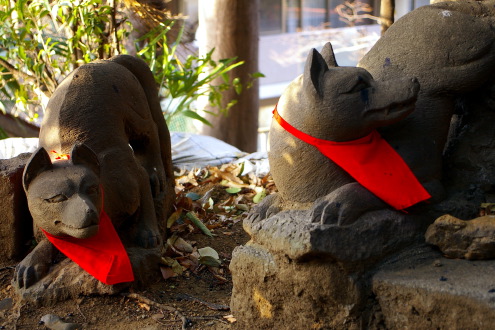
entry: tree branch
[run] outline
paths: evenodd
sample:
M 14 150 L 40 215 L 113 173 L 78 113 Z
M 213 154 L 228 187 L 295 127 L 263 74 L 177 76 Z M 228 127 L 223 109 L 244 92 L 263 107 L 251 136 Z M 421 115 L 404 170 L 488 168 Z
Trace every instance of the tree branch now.
M 39 127 L 36 126 L 10 114 L 5 114 L 0 112 L 0 126 L 9 136 L 14 137 L 39 137 Z
M 28 74 L 17 69 L 12 65 L 6 61 L 4 59 L 0 58 L 0 65 L 4 67 L 6 69 L 17 79 L 22 79 L 26 82 L 35 82 L 36 78 L 35 77 Z

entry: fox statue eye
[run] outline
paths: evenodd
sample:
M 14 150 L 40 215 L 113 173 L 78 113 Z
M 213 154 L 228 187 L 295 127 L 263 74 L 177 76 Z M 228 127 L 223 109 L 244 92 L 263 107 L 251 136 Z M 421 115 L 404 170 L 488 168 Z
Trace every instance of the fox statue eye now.
M 64 201 L 68 199 L 67 198 L 66 196 L 62 194 L 59 194 L 47 199 L 45 199 L 46 202 L 53 203 L 59 203 Z
M 359 92 L 362 90 L 370 87 L 369 83 L 368 83 L 361 78 L 360 78 L 356 84 L 354 86 L 348 93 L 354 93 Z

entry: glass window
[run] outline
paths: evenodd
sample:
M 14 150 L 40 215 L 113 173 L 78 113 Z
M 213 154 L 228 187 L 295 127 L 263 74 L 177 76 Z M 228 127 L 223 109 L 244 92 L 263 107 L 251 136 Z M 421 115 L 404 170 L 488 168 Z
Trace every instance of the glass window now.
M 283 27 L 282 20 L 282 0 L 265 0 L 260 2 L 260 34 L 268 34 L 281 33 L 283 32 L 282 27 Z
M 327 5 L 327 0 L 302 0 L 302 30 L 321 29 L 328 28 Z
M 376 20 L 370 19 L 369 16 L 376 15 L 374 8 L 374 4 L 380 2 L 376 0 L 271 0 L 262 0 L 260 3 L 260 33 L 265 34 L 290 33 L 302 31 L 331 28 L 343 27 L 367 24 L 375 24 Z M 416 0 L 417 3 L 430 0 Z
M 300 30 L 301 22 L 301 0 L 286 0 L 286 32 L 290 33 L 299 31 Z

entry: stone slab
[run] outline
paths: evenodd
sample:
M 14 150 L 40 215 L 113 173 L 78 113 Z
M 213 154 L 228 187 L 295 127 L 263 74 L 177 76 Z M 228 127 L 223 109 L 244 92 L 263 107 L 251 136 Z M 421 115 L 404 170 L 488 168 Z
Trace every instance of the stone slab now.
M 311 259 L 318 255 L 324 258 L 330 258 L 342 263 L 351 268 L 371 265 L 388 254 L 392 254 L 418 240 L 418 236 L 423 219 L 421 217 L 403 214 L 390 210 L 383 210 L 368 212 L 352 225 L 342 226 L 334 224 L 323 224 L 311 222 L 310 210 L 286 210 L 266 218 L 262 218 L 256 208 L 243 223 L 245 229 L 251 237 L 252 241 L 266 248 L 272 252 L 286 254 L 290 259 L 301 260 Z
M 418 249 L 413 249 L 399 255 L 378 271 L 372 280 L 372 287 L 382 314 L 382 320 L 387 329 L 486 329 L 495 327 L 495 260 L 483 261 L 474 261 L 443 258 L 440 252 L 436 251 L 429 247 L 425 246 Z

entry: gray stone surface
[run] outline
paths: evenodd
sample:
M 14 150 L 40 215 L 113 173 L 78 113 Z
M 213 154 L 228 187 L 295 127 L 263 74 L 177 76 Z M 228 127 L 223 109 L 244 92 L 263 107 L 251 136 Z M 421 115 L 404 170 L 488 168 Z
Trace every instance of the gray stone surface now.
M 486 329 L 495 326 L 495 261 L 473 261 L 445 258 L 437 251 L 426 245 L 418 245 L 393 256 L 382 265 L 370 268 L 363 272 L 349 272 L 338 263 L 330 260 L 295 261 L 280 254 L 274 255 L 260 245 L 251 242 L 235 249 L 231 265 L 234 286 L 231 303 L 231 308 L 239 323 L 238 328 L 279 329 L 307 329 L 311 328 L 328 329 Z
M 373 278 L 372 283 L 373 292 L 376 296 L 378 306 L 377 319 L 383 316 L 382 321 L 387 329 L 487 329 L 495 327 L 495 261 L 473 261 L 443 258 L 441 254 L 427 247 L 423 247 L 418 249 L 410 250 L 398 256 L 380 269 Z
M 449 215 L 444 215 L 436 220 L 427 230 L 425 236 L 427 242 L 436 246 L 447 256 L 453 258 L 463 258 L 475 260 L 491 259 L 495 258 L 495 215 L 490 215 L 476 218 L 472 220 L 465 221 Z
M 128 248 L 127 251 L 132 264 L 135 278 L 135 282 L 122 283 L 113 285 L 107 285 L 97 280 L 85 271 L 71 260 L 66 258 L 51 266 L 49 271 L 49 275 L 42 278 L 29 287 L 16 288 L 23 301 L 28 301 L 40 306 L 50 306 L 55 304 L 59 301 L 74 299 L 82 295 L 109 295 L 116 294 L 131 287 L 141 289 L 145 287 L 155 280 L 160 271 L 159 268 L 160 250 L 157 248 L 153 249 L 135 248 Z
M 259 212 L 263 209 L 264 205 L 254 209 L 244 223 L 244 228 L 250 235 L 252 241 L 264 247 L 273 253 L 286 255 L 289 259 L 300 260 L 321 258 L 335 260 L 350 268 L 369 265 L 388 254 L 392 253 L 417 240 L 422 218 L 399 213 L 391 210 L 372 211 L 362 216 L 359 220 L 348 226 L 340 226 L 336 224 L 323 224 L 311 222 L 311 212 L 307 210 L 286 210 L 264 219 Z
M 25 194 L 22 188 L 22 175 L 26 162 L 31 154 L 22 154 L 14 158 L 6 160 L 0 160 L 0 265 L 11 262 L 20 260 L 27 251 L 29 241 L 33 235 L 32 228 L 32 219 L 27 208 L 27 203 Z

